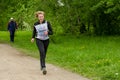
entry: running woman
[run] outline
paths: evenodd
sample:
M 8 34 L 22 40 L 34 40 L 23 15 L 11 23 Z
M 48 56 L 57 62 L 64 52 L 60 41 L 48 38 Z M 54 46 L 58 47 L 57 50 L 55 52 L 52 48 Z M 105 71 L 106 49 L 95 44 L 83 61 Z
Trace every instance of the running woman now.
M 34 23 L 33 35 L 32 36 L 31 42 L 35 42 L 34 41 L 36 37 L 36 44 L 38 48 L 40 55 L 40 63 L 41 69 L 44 75 L 47 73 L 45 62 L 46 55 L 49 43 L 49 35 L 52 35 L 53 33 L 52 28 L 50 22 L 48 22 L 48 21 L 44 19 L 45 13 L 42 11 L 37 11 L 36 14 L 37 19 L 38 17 L 38 21 Z

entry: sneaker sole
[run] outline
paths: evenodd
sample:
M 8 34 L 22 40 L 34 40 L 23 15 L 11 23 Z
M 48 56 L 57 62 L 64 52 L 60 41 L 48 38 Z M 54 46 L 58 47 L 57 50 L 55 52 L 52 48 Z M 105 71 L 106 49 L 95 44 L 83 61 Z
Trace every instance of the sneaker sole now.
M 45 69 L 43 72 L 43 75 L 46 75 L 47 73 L 47 71 Z

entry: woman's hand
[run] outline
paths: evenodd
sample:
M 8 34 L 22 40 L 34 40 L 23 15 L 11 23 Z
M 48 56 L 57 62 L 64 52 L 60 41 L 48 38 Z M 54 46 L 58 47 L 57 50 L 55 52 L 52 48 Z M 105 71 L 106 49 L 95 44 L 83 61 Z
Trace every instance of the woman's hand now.
M 45 31 L 44 34 L 47 35 L 48 35 L 48 31 Z
M 34 38 L 32 38 L 31 40 L 32 44 L 34 42 Z

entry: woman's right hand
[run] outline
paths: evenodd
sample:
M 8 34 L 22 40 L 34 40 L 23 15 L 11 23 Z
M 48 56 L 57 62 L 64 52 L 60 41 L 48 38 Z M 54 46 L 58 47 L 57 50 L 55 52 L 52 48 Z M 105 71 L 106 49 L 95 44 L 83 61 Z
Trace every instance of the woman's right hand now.
M 32 38 L 31 40 L 32 44 L 34 42 L 34 38 Z

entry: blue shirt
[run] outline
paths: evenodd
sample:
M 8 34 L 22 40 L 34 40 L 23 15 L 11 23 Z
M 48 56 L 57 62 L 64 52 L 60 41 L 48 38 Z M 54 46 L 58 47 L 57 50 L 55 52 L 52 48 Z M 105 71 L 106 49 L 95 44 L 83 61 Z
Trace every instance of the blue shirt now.
M 8 24 L 8 30 L 11 31 L 15 31 L 16 28 L 17 30 L 17 25 L 15 21 L 10 21 Z

